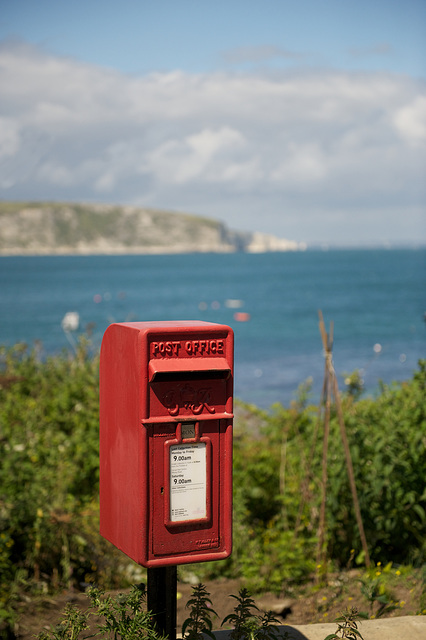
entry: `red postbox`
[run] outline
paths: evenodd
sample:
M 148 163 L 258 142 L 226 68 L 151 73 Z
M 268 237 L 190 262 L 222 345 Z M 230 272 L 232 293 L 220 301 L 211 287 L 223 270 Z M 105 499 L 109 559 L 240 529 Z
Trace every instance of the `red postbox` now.
M 140 565 L 151 567 L 223 559 L 231 554 L 232 536 L 232 434 L 233 412 L 233 331 L 228 326 L 204 322 L 181 321 L 177 322 L 160 322 L 122 323 L 110 325 L 103 336 L 100 363 L 100 533 Z

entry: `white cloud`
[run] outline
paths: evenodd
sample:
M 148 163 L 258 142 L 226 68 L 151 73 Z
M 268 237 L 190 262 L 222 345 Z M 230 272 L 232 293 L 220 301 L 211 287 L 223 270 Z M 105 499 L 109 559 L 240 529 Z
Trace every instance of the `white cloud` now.
M 394 119 L 395 124 L 402 137 L 414 145 L 426 145 L 426 96 L 418 96 L 412 101 L 398 110 L 395 114 Z
M 426 101 L 424 83 L 402 76 L 319 71 L 266 74 L 186 74 L 182 72 L 128 76 L 68 59 L 50 56 L 24 45 L 0 45 L 0 198 L 106 199 L 190 211 L 225 219 L 231 226 L 264 231 L 302 239 L 323 241 L 319 234 L 344 241 L 344 226 L 324 225 L 338 210 L 340 219 L 356 217 L 359 240 L 371 238 L 374 211 L 395 239 L 419 239 L 419 213 L 425 206 L 424 168 L 426 161 Z
M 0 159 L 6 157 L 13 156 L 18 153 L 20 145 L 19 125 L 13 118 L 7 117 L 0 117 Z
M 71 170 L 66 167 L 59 164 L 48 161 L 44 162 L 41 162 L 37 170 L 37 179 L 42 182 L 53 187 L 57 186 L 60 187 L 75 185 L 75 179 Z
M 223 179 L 221 167 L 228 167 L 230 156 L 244 144 L 244 138 L 239 132 L 228 127 L 223 127 L 217 130 L 205 129 L 188 136 L 182 140 L 170 140 L 162 144 L 150 154 L 145 171 L 151 171 L 160 182 L 179 184 L 191 183 L 195 178 L 211 182 L 219 182 Z
M 280 183 L 282 189 L 284 186 L 305 188 L 313 183 L 318 183 L 325 179 L 328 173 L 327 158 L 318 144 L 309 142 L 298 144 L 294 142 L 290 142 L 285 150 L 285 160 L 271 172 L 271 177 L 272 182 Z

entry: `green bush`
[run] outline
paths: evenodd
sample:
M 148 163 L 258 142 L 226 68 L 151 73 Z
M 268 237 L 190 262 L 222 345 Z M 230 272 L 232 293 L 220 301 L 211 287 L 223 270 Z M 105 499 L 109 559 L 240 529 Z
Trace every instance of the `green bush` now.
M 75 356 L 63 354 L 40 361 L 37 350 L 30 351 L 23 345 L 0 349 L 0 356 L 0 620 L 11 620 L 18 587 L 45 591 L 95 581 L 113 586 L 115 581 L 123 581 L 116 570 L 118 559 L 98 533 L 98 359 L 89 356 L 88 344 L 81 342 Z
M 277 405 L 271 414 L 256 411 L 263 426 L 255 436 L 240 423 L 236 425 L 236 435 L 234 447 L 234 543 L 233 568 L 245 577 L 251 590 L 268 589 L 280 591 L 284 581 L 300 582 L 312 573 L 315 567 L 316 532 L 311 500 L 306 503 L 305 507 L 301 512 L 300 489 L 303 483 L 310 438 L 308 433 L 314 422 L 310 409 L 299 406 L 287 409 Z M 301 441 L 305 450 L 301 452 Z
M 424 480 L 426 476 L 426 361 L 422 361 L 411 382 L 382 386 L 380 395 L 375 399 L 366 399 L 353 403 L 347 397 L 344 404 L 345 422 L 348 433 L 362 517 L 372 559 L 386 563 L 390 561 L 398 563 L 419 563 L 424 559 L 426 522 L 426 490 Z M 361 547 L 353 510 L 343 453 L 340 446 L 335 446 L 330 461 L 330 497 L 328 506 L 329 526 L 329 554 L 343 562 L 349 557 L 350 549 Z M 340 445 L 336 427 L 334 423 L 335 442 Z
M 323 424 L 318 421 L 318 408 L 307 405 L 305 392 L 302 402 L 294 403 L 289 410 L 277 405 L 269 415 L 265 412 L 261 415 L 263 427 L 255 437 L 251 436 L 243 423 L 239 425 L 235 442 L 234 465 L 236 555 L 235 560 L 244 575 L 268 583 L 270 588 L 277 588 L 286 579 L 300 580 L 307 576 L 315 564 L 316 537 L 320 504 Z M 419 564 L 424 561 L 426 518 L 425 514 L 426 440 L 426 363 L 421 361 L 412 381 L 383 386 L 377 398 L 355 400 L 351 394 L 342 395 L 344 418 L 349 442 L 362 518 L 371 557 L 374 561 Z M 362 551 L 337 417 L 332 409 L 330 425 L 326 521 L 327 527 L 328 557 L 337 565 L 345 566 L 353 550 Z
M 98 355 L 91 354 L 88 343 L 83 340 L 72 357 L 67 352 L 41 361 L 38 352 L 21 345 L 0 349 L 0 567 L 0 620 L 7 618 L 16 595 L 16 584 L 44 590 L 95 583 L 105 588 L 123 587 L 133 579 L 124 572 L 132 563 L 98 535 Z M 234 552 L 230 559 L 193 568 L 203 577 L 220 574 L 244 577 L 253 592 L 265 588 L 280 591 L 284 582 L 304 580 L 315 572 L 321 471 L 322 427 L 317 418 L 317 408 L 308 404 L 309 393 L 305 387 L 289 409 L 278 405 L 269 412 L 245 406 L 245 417 L 236 420 L 234 454 Z M 386 562 L 421 563 L 424 551 L 425 505 L 426 363 L 422 363 L 410 382 L 384 386 L 376 399 L 358 399 L 346 394 L 342 400 L 364 526 L 372 560 Z M 327 536 L 329 559 L 344 567 L 353 550 L 361 550 L 336 416 L 332 414 L 328 465 Z
M 92 564 L 89 553 L 83 549 L 89 542 L 85 535 L 84 517 L 96 516 L 96 497 L 98 482 L 97 406 L 98 400 L 97 361 L 87 357 L 85 346 L 81 344 L 75 357 L 63 355 L 40 362 L 34 352 L 28 353 L 21 347 L 2 351 L 2 383 L 0 391 L 0 414 L 1 434 L 0 453 L 2 461 L 0 472 L 0 522 L 2 534 L 7 541 L 10 566 L 25 569 L 38 580 L 70 582 L 71 578 L 81 580 Z

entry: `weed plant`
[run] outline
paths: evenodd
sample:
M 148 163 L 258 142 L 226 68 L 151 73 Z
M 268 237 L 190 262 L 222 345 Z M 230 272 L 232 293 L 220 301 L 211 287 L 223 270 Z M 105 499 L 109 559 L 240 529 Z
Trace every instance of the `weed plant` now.
M 87 611 L 82 611 L 74 605 L 67 605 L 59 624 L 49 632 L 45 631 L 38 634 L 38 640 L 86 640 L 90 638 L 101 638 L 105 640 L 166 640 L 156 630 L 151 612 L 145 610 L 146 594 L 144 585 L 137 585 L 127 594 L 120 594 L 115 597 L 106 596 L 101 590 L 92 588 L 87 593 L 91 603 Z M 262 615 L 257 614 L 258 609 L 248 591 L 244 588 L 236 595 L 229 595 L 237 601 L 233 612 L 223 619 L 222 625 L 231 625 L 230 640 L 287 640 L 290 632 L 279 629 L 280 622 L 270 612 Z M 214 640 L 215 636 L 212 630 L 212 615 L 217 615 L 211 607 L 212 603 L 205 586 L 201 583 L 193 587 L 193 593 L 186 606 L 189 610 L 189 616 L 182 624 L 181 637 L 185 640 L 202 640 L 205 634 Z M 336 619 L 337 631 L 326 636 L 325 640 L 364 640 L 358 628 L 360 617 L 356 608 L 348 608 Z M 91 618 L 95 620 L 97 629 L 94 633 L 89 628 L 89 622 Z
M 183 622 L 182 629 L 182 637 L 188 640 L 201 640 L 204 633 L 214 640 L 212 615 L 217 616 L 217 614 L 212 608 L 212 602 L 204 585 L 201 583 L 193 587 L 193 594 L 186 604 L 186 606 L 189 610 L 188 618 Z
M 146 592 L 144 585 L 137 585 L 127 594 L 120 594 L 116 597 L 106 596 L 103 591 L 93 588 L 88 589 L 88 596 L 91 604 L 85 613 L 73 604 L 67 606 L 58 625 L 49 632 L 43 631 L 37 636 L 38 640 L 85 640 L 89 638 L 101 638 L 105 640 L 165 640 L 156 630 L 151 612 L 145 610 Z M 233 613 L 225 617 L 222 624 L 232 623 L 231 639 L 236 640 L 275 640 L 288 638 L 287 632 L 281 634 L 278 627 L 272 625 L 279 623 L 270 613 L 260 616 L 255 613 L 257 607 L 246 589 L 241 589 L 238 596 L 230 595 L 238 601 Z M 193 593 L 186 606 L 189 610 L 188 618 L 183 622 L 181 633 L 183 640 L 202 640 L 204 633 L 214 640 L 215 636 L 212 630 L 212 615 L 217 615 L 211 607 L 212 603 L 205 586 L 201 583 L 193 587 Z M 95 619 L 97 632 L 89 631 L 89 619 Z M 90 634 L 80 635 L 85 631 Z
M 242 588 L 239 592 L 238 596 L 230 594 L 230 597 L 234 598 L 237 602 L 232 613 L 226 616 L 221 625 L 232 625 L 232 630 L 230 636 L 232 640 L 276 640 L 280 637 L 286 637 L 287 633 L 283 636 L 279 631 L 278 626 L 279 622 L 270 611 L 262 615 L 257 615 L 258 608 L 246 588 Z
M 154 625 L 152 616 L 144 607 L 146 596 L 145 586 L 141 584 L 133 587 L 127 594 L 120 594 L 116 597 L 106 596 L 102 590 L 95 588 L 90 588 L 87 593 L 90 600 L 90 607 L 84 612 L 74 605 L 68 605 L 65 609 L 60 623 L 49 632 L 43 631 L 37 636 L 38 640 L 73 640 L 93 638 L 101 638 L 105 640 L 163 640 L 163 636 L 158 633 Z M 89 622 L 92 618 L 95 622 L 98 630 L 93 633 L 89 628 Z M 82 636 L 82 631 L 89 631 L 89 633 Z
M 337 628 L 336 632 L 326 636 L 325 640 L 337 640 L 341 639 L 354 640 L 364 640 L 362 635 L 358 628 L 359 616 L 358 612 L 356 608 L 351 608 L 344 611 L 335 621 L 337 624 Z

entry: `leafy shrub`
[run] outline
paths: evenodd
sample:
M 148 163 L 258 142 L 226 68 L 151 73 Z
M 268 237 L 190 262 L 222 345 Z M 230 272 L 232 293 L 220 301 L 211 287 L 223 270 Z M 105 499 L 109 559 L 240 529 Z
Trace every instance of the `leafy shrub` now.
M 372 559 L 376 561 L 403 563 L 421 563 L 424 558 L 426 518 L 426 492 L 424 480 L 426 476 L 426 458 L 424 454 L 426 442 L 426 361 L 423 361 L 411 381 L 382 387 L 380 395 L 375 399 L 364 399 L 352 404 L 347 397 L 344 408 L 346 424 L 365 531 Z M 330 487 L 328 508 L 329 528 L 329 553 L 342 563 L 349 557 L 350 549 L 360 547 L 359 537 L 353 510 L 342 450 L 336 433 L 336 444 L 330 460 Z
M 305 402 L 294 404 L 289 410 L 277 405 L 271 414 L 262 416 L 263 427 L 254 439 L 240 423 L 235 443 L 234 470 L 236 556 L 234 560 L 245 577 L 257 581 L 258 586 L 279 589 L 284 580 L 302 580 L 312 571 L 315 564 L 316 535 L 321 487 L 322 426 L 318 421 L 316 408 L 307 406 Z M 372 559 L 377 561 L 421 564 L 424 555 L 426 459 L 424 455 L 426 432 L 426 363 L 422 362 L 411 381 L 382 387 L 379 397 L 354 401 L 353 395 L 347 393 L 342 400 L 345 420 L 365 532 Z M 335 563 L 345 567 L 353 549 L 361 549 L 337 417 L 332 411 L 328 463 L 327 511 L 328 555 Z
M 0 620 L 10 618 L 17 584 L 44 590 L 95 583 L 106 588 L 115 588 L 143 578 L 126 576 L 125 571 L 132 563 L 98 535 L 98 356 L 91 354 L 88 343 L 82 341 L 73 357 L 66 353 L 41 360 L 36 349 L 30 351 L 23 345 L 0 349 L 0 569 Z M 193 568 L 201 576 L 228 575 L 244 577 L 253 592 L 262 589 L 281 591 L 284 582 L 302 582 L 315 571 L 321 471 L 321 426 L 317 418 L 317 408 L 309 405 L 308 388 L 301 389 L 298 400 L 288 408 L 277 405 L 269 412 L 246 406 L 246 417 L 236 420 L 234 455 L 234 552 L 230 559 Z M 421 563 L 424 552 L 425 502 L 426 363 L 422 363 L 411 381 L 384 386 L 376 399 L 356 399 L 348 393 L 342 400 L 365 531 L 372 559 L 384 562 Z M 336 416 L 332 415 L 328 467 L 329 480 L 327 505 L 328 555 L 336 564 L 345 565 L 353 550 L 361 551 Z M 256 432 L 247 427 L 260 424 Z
M 35 352 L 27 353 L 21 346 L 1 353 L 3 362 L 0 414 L 1 433 L 0 452 L 2 463 L 0 470 L 0 523 L 3 536 L 10 541 L 9 562 L 11 566 L 25 568 L 36 580 L 45 579 L 61 580 L 67 585 L 72 577 L 83 579 L 93 564 L 86 546 L 90 546 L 88 527 L 84 520 L 96 520 L 96 496 L 98 484 L 97 403 L 97 361 L 87 357 L 85 347 L 81 344 L 76 357 L 59 356 L 40 363 Z
M 82 637 L 84 639 L 97 637 L 118 640 L 134 640 L 143 638 L 147 640 L 165 640 L 155 625 L 153 612 L 145 610 L 146 594 L 145 585 L 141 584 L 133 587 L 129 593 L 115 596 L 106 596 L 102 590 L 92 588 L 87 591 L 91 606 L 84 612 L 74 605 L 67 605 L 62 615 L 62 619 L 58 625 L 49 632 L 40 632 L 37 640 L 78 640 L 82 632 L 89 630 L 89 619 L 95 620 L 98 631 Z M 225 617 L 222 624 L 232 623 L 233 629 L 230 635 L 233 640 L 285 640 L 288 636 L 287 632 L 281 634 L 276 624 L 280 622 L 269 612 L 259 616 L 254 612 L 258 610 L 247 589 L 241 589 L 238 596 L 230 595 L 238 601 L 232 614 Z M 182 624 L 182 637 L 186 640 L 203 640 L 203 634 L 215 639 L 212 629 L 212 614 L 217 615 L 211 607 L 212 602 L 204 585 L 200 583 L 193 587 L 193 593 L 186 605 L 190 614 Z
M 345 638 L 348 640 L 363 640 L 362 633 L 358 630 L 358 626 L 360 617 L 356 608 L 351 608 L 344 611 L 335 621 L 337 624 L 337 628 L 336 633 L 333 633 L 326 636 L 325 640 L 338 640 L 341 638 Z
M 258 609 L 247 588 L 242 588 L 239 592 L 238 596 L 231 595 L 237 602 L 234 608 L 234 612 L 226 616 L 221 624 L 231 624 L 233 627 L 229 637 L 233 640 L 276 640 L 282 636 L 277 626 L 279 620 L 275 618 L 272 612 L 268 612 L 261 615 L 257 614 Z M 289 637 L 286 631 L 285 638 Z
M 189 609 L 189 614 L 182 624 L 182 637 L 186 640 L 202 640 L 204 633 L 214 640 L 212 616 L 218 616 L 212 607 L 212 602 L 208 593 L 204 585 L 201 583 L 193 587 L 192 597 L 186 602 L 186 608 Z
M 103 591 L 96 588 L 89 589 L 87 594 L 90 600 L 90 605 L 88 611 L 84 612 L 74 605 L 68 605 L 63 613 L 61 622 L 50 633 L 43 631 L 38 636 L 38 640 L 76 640 L 81 637 L 86 639 L 95 637 L 114 640 L 138 640 L 142 638 L 146 640 L 166 640 L 163 636 L 156 630 L 151 613 L 145 610 L 143 606 L 146 600 L 146 587 L 142 584 L 133 587 L 127 594 L 119 594 L 114 597 L 105 595 Z M 89 621 L 92 617 L 95 621 L 98 631 L 82 637 L 81 632 L 89 630 Z
M 12 620 L 17 586 L 46 591 L 50 588 L 67 587 L 93 581 L 114 586 L 114 580 L 123 580 L 116 570 L 118 556 L 98 534 L 98 359 L 89 356 L 88 345 L 82 341 L 74 357 L 64 353 L 41 362 L 36 349 L 30 351 L 23 345 L 0 349 L 0 570 L 2 577 L 0 589 L 0 620 Z

